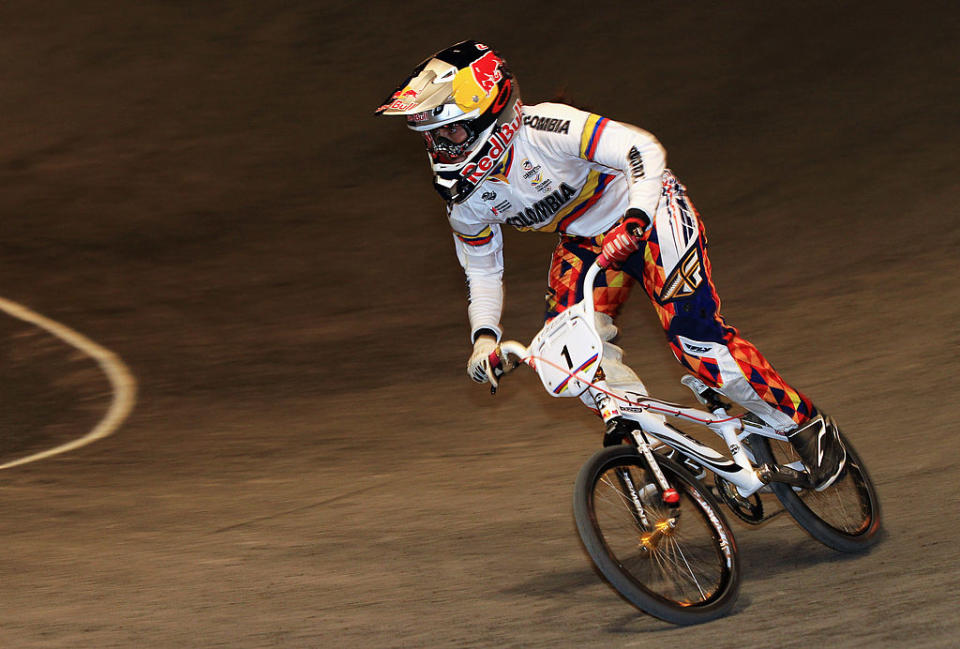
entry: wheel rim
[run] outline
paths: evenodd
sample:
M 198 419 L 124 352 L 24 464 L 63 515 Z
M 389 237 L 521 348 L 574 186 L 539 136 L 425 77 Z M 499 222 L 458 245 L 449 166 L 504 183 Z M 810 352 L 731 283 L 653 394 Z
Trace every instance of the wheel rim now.
M 597 477 L 591 494 L 593 522 L 608 555 L 635 586 L 665 602 L 686 607 L 707 605 L 721 596 L 730 581 L 733 558 L 732 539 L 703 497 L 689 485 L 671 476 L 671 481 L 680 494 L 679 515 L 663 504 L 652 476 L 642 467 L 618 461 L 605 468 Z M 624 484 L 623 476 L 628 476 L 643 506 L 646 521 L 634 514 L 629 487 Z
M 876 518 L 876 513 L 867 480 L 856 456 L 848 453 L 846 465 L 841 475 L 831 486 L 820 492 L 811 489 L 795 490 L 804 506 L 829 527 L 847 536 L 854 537 L 864 534 L 870 530 Z M 773 458 L 777 464 L 789 466 L 802 471 L 804 467 L 794 448 L 786 441 L 768 439 Z

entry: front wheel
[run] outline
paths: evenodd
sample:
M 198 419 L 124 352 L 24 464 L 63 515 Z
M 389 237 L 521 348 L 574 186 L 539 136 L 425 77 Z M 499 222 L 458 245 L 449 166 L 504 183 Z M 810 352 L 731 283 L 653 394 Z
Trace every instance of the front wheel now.
M 739 588 L 740 565 L 733 535 L 713 496 L 687 471 L 668 458 L 657 455 L 658 463 L 668 483 L 680 493 L 680 503 L 672 508 L 664 503 L 655 478 L 642 455 L 632 446 L 621 445 L 605 448 L 595 454 L 580 470 L 575 484 L 574 513 L 578 531 L 588 553 L 601 573 L 618 592 L 633 605 L 651 615 L 675 624 L 696 624 L 727 614 L 735 603 Z
M 860 552 L 870 547 L 879 539 L 880 519 L 880 508 L 878 496 L 864 464 L 848 440 L 841 433 L 841 439 L 847 451 L 846 465 L 838 479 L 822 492 L 806 489 L 801 490 L 782 483 L 771 483 L 770 486 L 784 507 L 809 534 L 825 545 L 841 552 Z M 754 435 L 749 437 L 749 444 L 759 463 L 776 464 L 804 470 L 802 462 L 790 442 Z

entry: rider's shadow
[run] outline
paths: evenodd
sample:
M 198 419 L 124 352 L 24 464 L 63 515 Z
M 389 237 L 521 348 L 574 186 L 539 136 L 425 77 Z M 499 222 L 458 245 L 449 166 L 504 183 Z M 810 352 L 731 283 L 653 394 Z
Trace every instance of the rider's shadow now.
M 857 558 L 860 555 L 845 555 L 811 542 L 809 538 L 801 538 L 794 542 L 779 540 L 774 538 L 760 539 L 747 537 L 746 548 L 742 541 L 738 541 L 741 561 L 741 589 L 734 607 L 727 617 L 735 619 L 739 615 L 751 611 L 752 599 L 750 595 L 751 584 L 759 591 L 762 583 L 805 567 Z M 627 608 L 622 615 L 609 618 L 602 627 L 604 632 L 613 635 L 675 632 L 683 628 Z M 624 600 L 625 607 L 632 606 Z
M 771 579 L 808 567 L 857 559 L 863 555 L 838 553 L 803 536 L 788 539 L 799 532 L 794 526 L 784 526 L 784 539 L 778 532 L 769 536 L 742 534 L 743 540 L 738 540 L 742 570 L 740 594 L 730 617 L 749 611 L 751 606 L 750 585 L 754 584 L 759 589 L 761 584 Z M 602 582 L 609 589 L 604 578 L 589 564 L 589 557 L 584 553 L 584 568 L 540 575 L 517 586 L 501 590 L 505 594 L 528 597 L 532 594 L 553 598 L 595 588 Z M 610 617 L 610 608 L 605 605 L 605 615 L 609 616 L 602 628 L 605 633 L 614 634 L 656 633 L 674 631 L 681 628 L 642 613 L 624 600 L 624 614 Z
M 533 592 L 552 597 L 563 594 L 567 594 L 597 585 L 598 573 L 594 572 L 588 564 L 581 569 L 564 572 L 556 572 L 546 573 L 527 580 L 523 584 L 501 590 L 504 594 L 528 596 Z
M 746 543 L 739 542 L 742 569 L 741 586 L 764 581 L 777 576 L 792 573 L 799 569 L 827 564 L 859 559 L 861 554 L 836 552 L 827 547 L 812 541 L 807 537 L 799 537 L 795 540 L 786 541 L 775 538 L 763 538 L 758 535 L 750 536 L 743 534 Z M 796 533 L 797 529 L 789 531 Z
M 514 596 L 529 597 L 533 594 L 554 600 L 561 596 L 570 596 L 597 588 L 608 588 L 612 597 L 622 599 L 605 581 L 603 577 L 589 565 L 585 565 L 582 569 L 546 574 L 527 580 L 521 585 L 504 589 L 500 592 Z M 611 614 L 610 600 L 596 600 L 605 621 L 599 628 L 604 632 L 610 634 L 629 634 L 674 631 L 681 628 L 645 614 L 634 608 L 627 600 L 622 600 L 624 614 L 615 616 Z M 749 606 L 749 598 L 745 597 L 742 590 L 732 616 Z M 589 558 L 584 552 L 584 560 L 589 562 Z
M 585 564 L 581 569 L 539 575 L 525 581 L 520 585 L 502 589 L 502 593 L 514 596 L 530 597 L 534 595 L 556 600 L 562 596 L 573 597 L 582 597 L 583 592 L 598 588 L 608 588 L 612 597 L 622 599 L 606 582 L 603 576 L 592 566 L 588 555 L 584 551 L 583 556 Z M 625 614 L 615 617 L 610 615 L 609 601 L 603 600 L 602 609 L 606 623 L 601 626 L 604 632 L 612 634 L 632 634 L 640 632 L 658 632 L 676 630 L 678 627 L 645 614 L 637 610 L 626 600 L 622 600 Z M 749 604 L 749 599 L 745 597 L 741 591 L 733 616 Z

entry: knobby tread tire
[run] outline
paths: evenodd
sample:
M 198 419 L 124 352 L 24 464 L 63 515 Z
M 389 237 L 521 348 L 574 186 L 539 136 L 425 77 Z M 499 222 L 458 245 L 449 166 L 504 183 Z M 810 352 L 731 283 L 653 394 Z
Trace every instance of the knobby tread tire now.
M 683 605 L 663 598 L 641 587 L 625 573 L 624 569 L 612 554 L 599 531 L 593 507 L 594 485 L 604 472 L 615 466 L 637 466 L 646 470 L 646 462 L 635 446 L 621 445 L 602 449 L 589 459 L 577 476 L 574 492 L 574 515 L 579 534 L 586 550 L 601 574 L 622 597 L 639 609 L 652 616 L 677 625 L 699 624 L 726 615 L 736 603 L 740 584 L 740 561 L 733 533 L 716 500 L 704 486 L 684 468 L 669 458 L 657 455 L 658 463 L 670 484 L 683 494 L 695 491 L 706 506 L 712 509 L 711 529 L 714 541 L 720 542 L 716 526 L 720 526 L 730 549 L 730 566 L 725 572 L 726 580 L 715 597 L 705 604 Z

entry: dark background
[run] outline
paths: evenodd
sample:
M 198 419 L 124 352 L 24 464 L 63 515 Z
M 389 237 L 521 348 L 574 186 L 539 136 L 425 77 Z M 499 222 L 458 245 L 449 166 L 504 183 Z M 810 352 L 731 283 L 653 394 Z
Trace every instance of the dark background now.
M 140 382 L 139 404 L 116 435 L 81 450 L 0 473 L 0 644 L 7 647 L 629 647 L 656 643 L 800 647 L 955 646 L 958 623 L 958 465 L 955 416 L 960 320 L 958 199 L 958 15 L 956 3 L 546 3 L 508 4 L 53 0 L 0 5 L 0 294 L 75 328 L 122 356 Z M 506 55 L 529 104 L 564 92 L 578 103 L 656 133 L 707 223 L 714 274 L 727 317 L 794 383 L 840 420 L 872 470 L 885 506 L 886 539 L 865 557 L 837 557 L 782 517 L 757 530 L 735 525 L 746 568 L 735 615 L 702 627 L 678 630 L 636 613 L 594 575 L 577 539 L 570 514 L 571 485 L 578 467 L 600 443 L 598 422 L 574 400 L 549 400 L 532 373 L 515 374 L 496 398 L 466 380 L 467 334 L 463 280 L 418 137 L 372 111 L 424 56 L 465 38 L 483 39 Z M 108 405 L 109 388 L 93 362 L 29 325 L 3 319 L 0 462 L 86 434 Z M 507 233 L 507 336 L 527 340 L 539 329 L 551 236 Z M 659 397 L 689 401 L 651 311 L 638 294 L 622 320 L 627 358 Z

